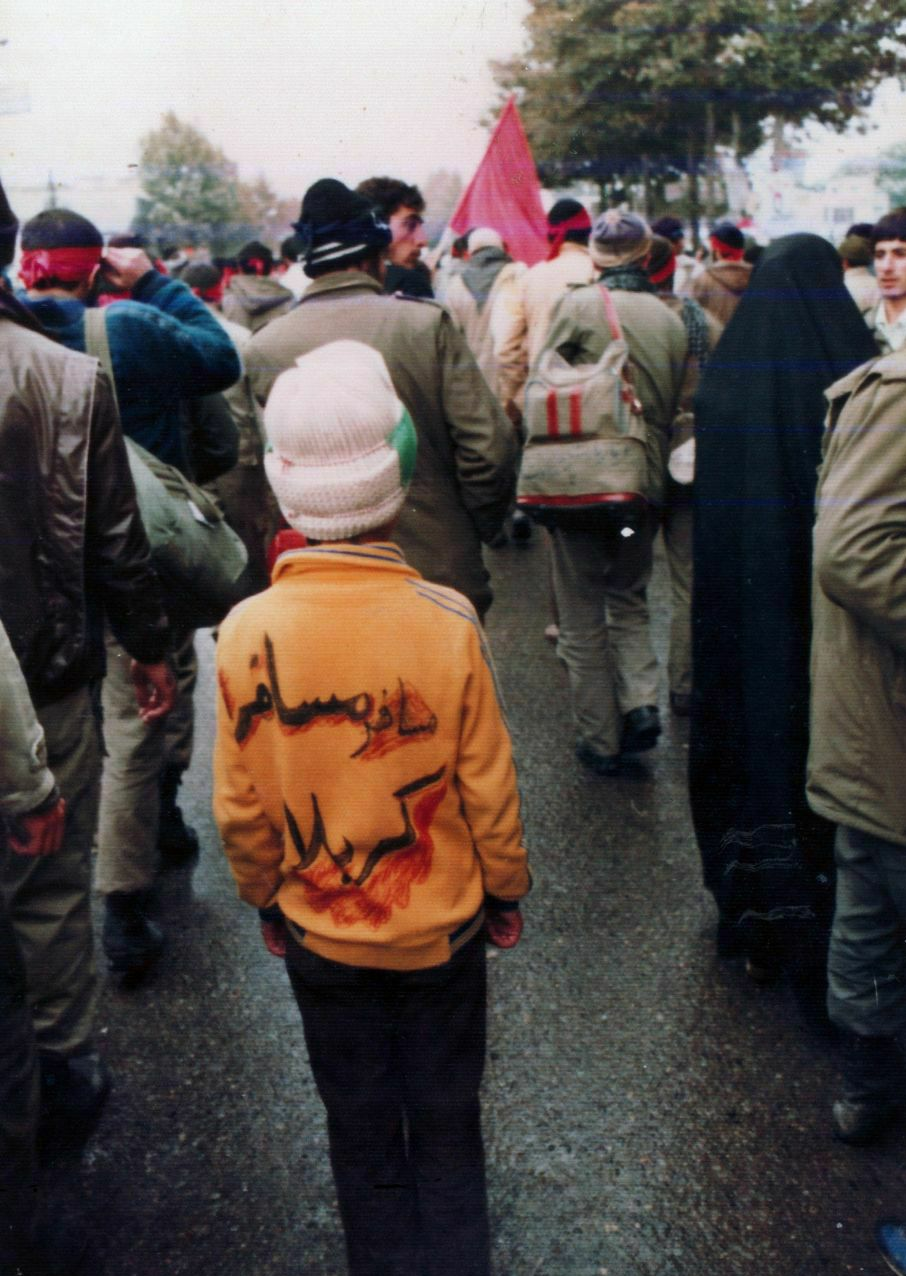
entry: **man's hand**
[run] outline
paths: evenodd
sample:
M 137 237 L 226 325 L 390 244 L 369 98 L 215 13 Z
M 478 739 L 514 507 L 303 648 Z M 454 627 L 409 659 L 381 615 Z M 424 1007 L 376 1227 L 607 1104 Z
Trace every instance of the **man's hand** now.
M 269 954 L 279 958 L 285 958 L 287 946 L 287 936 L 285 920 L 281 917 L 277 920 L 260 920 L 262 939 Z
M 23 816 L 10 822 L 9 846 L 16 854 L 32 857 L 46 856 L 55 853 L 61 846 L 64 832 L 66 804 L 61 796 L 54 804 L 44 811 Z
M 513 399 L 509 399 L 504 406 L 504 411 L 510 421 L 514 427 L 519 438 L 522 439 L 523 435 L 522 429 L 523 425 L 523 413 L 517 403 Z
M 486 936 L 489 943 L 496 947 L 503 949 L 511 949 L 517 946 L 523 930 L 524 920 L 519 908 L 503 910 L 497 909 L 486 905 Z
M 124 248 L 108 247 L 104 252 L 101 264 L 101 270 L 106 281 L 119 291 L 131 291 L 141 278 L 150 271 L 154 270 L 154 265 L 144 250 L 137 248 Z
M 145 723 L 150 723 L 167 715 L 174 706 L 176 695 L 176 681 L 172 670 L 166 662 L 147 664 L 132 660 L 130 669 L 130 673 L 134 688 L 140 716 Z

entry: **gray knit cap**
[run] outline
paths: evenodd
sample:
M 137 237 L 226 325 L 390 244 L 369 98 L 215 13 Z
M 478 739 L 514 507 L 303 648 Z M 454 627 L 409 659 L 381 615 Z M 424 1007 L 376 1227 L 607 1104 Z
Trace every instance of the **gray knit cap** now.
M 632 212 L 615 209 L 609 209 L 599 214 L 593 224 L 589 249 L 594 263 L 601 269 L 629 264 L 645 257 L 651 248 L 652 232 L 644 218 Z

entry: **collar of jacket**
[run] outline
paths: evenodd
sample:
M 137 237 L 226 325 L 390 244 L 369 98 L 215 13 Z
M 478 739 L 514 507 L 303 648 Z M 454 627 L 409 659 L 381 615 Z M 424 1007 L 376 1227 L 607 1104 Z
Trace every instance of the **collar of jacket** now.
M 337 571 L 387 569 L 417 577 L 419 573 L 406 562 L 401 549 L 393 542 L 370 542 L 363 544 L 348 542 L 331 542 L 320 545 L 287 550 L 278 557 L 272 572 L 272 582 L 276 583 L 281 577 L 299 574 L 306 571 L 327 569 L 333 572 Z
M 379 294 L 383 293 L 383 284 L 361 270 L 345 270 L 328 273 L 313 280 L 303 295 L 303 300 L 325 293 L 353 289 L 362 289 Z

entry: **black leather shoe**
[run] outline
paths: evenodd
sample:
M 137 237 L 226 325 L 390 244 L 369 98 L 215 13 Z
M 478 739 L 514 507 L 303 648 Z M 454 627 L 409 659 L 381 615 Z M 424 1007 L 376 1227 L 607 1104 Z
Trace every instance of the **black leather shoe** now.
M 584 743 L 579 743 L 576 747 L 576 757 L 581 764 L 598 776 L 612 776 L 618 773 L 620 769 L 619 756 L 602 755 L 590 746 Z
M 90 1120 L 98 1117 L 106 1102 L 111 1086 L 110 1072 L 102 1057 L 95 1050 L 60 1059 L 45 1055 L 40 1055 L 41 1095 L 41 1107 L 43 1116 L 64 1116 L 75 1119 Z
M 129 981 L 137 981 L 149 973 L 159 958 L 164 946 L 164 932 L 146 915 L 147 892 L 116 892 L 108 894 L 105 901 L 105 916 L 102 931 L 102 943 L 111 973 L 122 976 Z
M 647 751 L 654 747 L 662 730 L 658 707 L 649 705 L 636 708 L 624 716 L 621 744 L 621 753 L 637 753 Z

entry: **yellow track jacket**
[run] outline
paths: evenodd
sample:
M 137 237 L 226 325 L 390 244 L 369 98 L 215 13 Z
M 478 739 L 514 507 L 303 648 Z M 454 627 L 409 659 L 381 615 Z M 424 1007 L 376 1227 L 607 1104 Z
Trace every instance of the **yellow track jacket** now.
M 288 552 L 276 564 L 271 588 L 236 607 L 221 627 L 217 646 L 218 718 L 214 765 L 214 813 L 241 897 L 259 908 L 277 902 L 299 939 L 322 957 L 352 965 L 408 970 L 441 964 L 481 926 L 484 896 L 515 902 L 530 885 L 509 735 L 501 713 L 488 649 L 472 606 L 456 591 L 425 582 L 391 543 L 337 543 Z

